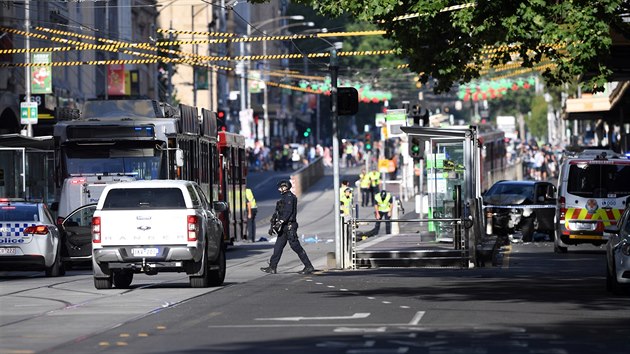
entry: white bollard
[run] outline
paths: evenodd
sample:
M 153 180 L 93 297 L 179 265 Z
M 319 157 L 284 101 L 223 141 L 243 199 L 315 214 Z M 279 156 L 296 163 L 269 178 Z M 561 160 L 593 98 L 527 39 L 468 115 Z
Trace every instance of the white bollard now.
M 391 218 L 393 220 L 398 220 L 398 206 L 396 201 L 394 198 L 393 203 L 393 208 Z M 392 224 L 391 231 L 393 235 L 398 235 L 400 232 L 399 223 L 395 222 L 392 222 Z

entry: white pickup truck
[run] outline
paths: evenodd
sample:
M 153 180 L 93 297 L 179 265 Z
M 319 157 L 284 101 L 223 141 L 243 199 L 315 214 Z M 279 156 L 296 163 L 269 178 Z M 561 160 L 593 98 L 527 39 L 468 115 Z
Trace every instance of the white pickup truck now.
M 126 288 L 130 286 L 134 273 L 143 273 L 153 275 L 159 272 L 186 272 L 190 277 L 190 287 L 218 286 L 223 283 L 226 271 L 225 246 L 223 242 L 222 225 L 216 213 L 227 209 L 227 204 L 223 202 L 209 203 L 200 187 L 195 182 L 176 180 L 148 180 L 114 184 L 106 187 L 97 205 L 92 221 L 92 256 L 95 288 L 100 289 L 109 289 L 113 285 L 118 288 Z

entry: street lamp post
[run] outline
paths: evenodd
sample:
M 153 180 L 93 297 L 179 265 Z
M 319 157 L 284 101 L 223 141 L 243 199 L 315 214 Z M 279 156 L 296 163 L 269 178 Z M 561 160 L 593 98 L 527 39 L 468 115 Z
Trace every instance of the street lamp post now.
M 264 142 L 266 146 L 270 146 L 270 126 L 268 110 L 268 87 L 265 85 L 263 93 L 263 114 L 264 134 L 265 140 Z M 258 22 L 248 26 L 248 37 L 252 37 L 251 36 L 252 27 L 266 35 L 264 32 L 258 29 L 263 27 L 275 21 L 286 20 L 304 20 L 304 16 L 300 15 L 296 15 L 294 16 L 284 16 L 273 18 Z M 266 55 L 267 47 L 267 41 L 263 39 L 263 55 Z M 263 70 L 267 70 L 268 61 L 265 58 L 263 61 Z M 268 81 L 268 77 L 264 77 L 264 81 Z

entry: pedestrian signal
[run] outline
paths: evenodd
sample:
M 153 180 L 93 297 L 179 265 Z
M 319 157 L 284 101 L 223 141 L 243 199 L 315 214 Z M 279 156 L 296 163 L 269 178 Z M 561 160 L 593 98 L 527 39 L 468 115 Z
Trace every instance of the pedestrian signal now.
M 421 137 L 413 136 L 410 138 L 409 145 L 409 153 L 410 157 L 414 159 L 418 159 L 422 158 L 423 153 Z

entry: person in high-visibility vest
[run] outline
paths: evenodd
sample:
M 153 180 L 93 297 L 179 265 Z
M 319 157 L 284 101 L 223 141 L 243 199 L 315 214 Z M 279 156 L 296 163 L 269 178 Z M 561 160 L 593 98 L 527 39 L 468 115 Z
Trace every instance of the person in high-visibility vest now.
M 369 206 L 370 200 L 372 200 L 371 189 L 371 181 L 370 174 L 363 168 L 359 177 L 359 185 L 361 192 L 361 207 L 365 207 Z
M 392 212 L 393 202 L 393 198 L 390 192 L 383 190 L 375 196 L 376 205 L 375 206 L 375 215 L 376 219 L 380 220 L 384 219 L 386 220 L 390 220 Z M 377 221 L 373 230 L 374 235 L 378 234 L 380 227 L 380 221 Z M 389 234 L 391 233 L 391 222 L 385 222 L 386 228 L 386 233 Z
M 375 206 L 375 197 L 378 192 L 380 183 L 380 172 L 376 170 L 374 170 L 369 172 L 370 177 L 371 181 L 371 200 L 372 206 Z
M 351 215 L 352 206 L 353 202 L 352 189 L 348 187 L 344 189 L 344 193 L 341 197 L 340 199 L 341 207 L 340 205 L 341 215 L 348 217 Z
M 249 238 L 252 242 L 256 242 L 256 227 L 255 220 L 257 213 L 257 205 L 252 191 L 250 188 L 246 188 L 246 193 L 245 191 L 246 196 L 247 216 L 247 230 Z

